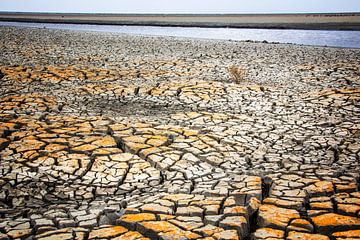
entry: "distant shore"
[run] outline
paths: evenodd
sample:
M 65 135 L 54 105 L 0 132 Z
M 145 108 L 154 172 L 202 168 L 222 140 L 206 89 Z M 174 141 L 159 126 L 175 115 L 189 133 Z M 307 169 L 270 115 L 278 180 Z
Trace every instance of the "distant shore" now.
M 84 13 L 80 14 L 74 13 L 28 13 L 6 12 L 0 12 L 0 21 L 40 22 L 43 23 L 61 23 L 84 24 L 98 24 L 121 25 L 138 25 L 161 26 L 201 27 L 220 27 L 243 28 L 261 28 L 284 29 L 301 29 L 324 30 L 360 30 L 360 13 L 340 13 L 298 14 L 203 14 L 199 15 L 191 14 L 92 14 Z

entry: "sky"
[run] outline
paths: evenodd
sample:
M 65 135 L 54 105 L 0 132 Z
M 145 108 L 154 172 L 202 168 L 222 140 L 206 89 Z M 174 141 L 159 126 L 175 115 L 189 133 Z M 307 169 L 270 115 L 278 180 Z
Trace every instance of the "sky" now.
M 0 11 L 37 12 L 49 12 L 98 13 L 312 13 L 335 12 L 360 12 L 360 0 L 249 0 L 157 0 L 0 0 Z

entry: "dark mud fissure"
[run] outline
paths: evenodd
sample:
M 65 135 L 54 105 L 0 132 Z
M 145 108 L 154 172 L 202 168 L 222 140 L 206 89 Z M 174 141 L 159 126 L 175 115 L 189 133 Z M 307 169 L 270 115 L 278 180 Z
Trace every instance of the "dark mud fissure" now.
M 257 209 L 253 214 L 249 216 L 249 231 L 248 235 L 244 237 L 244 240 L 248 240 L 252 239 L 252 235 L 259 229 L 258 221 L 259 209 Z M 269 197 L 270 189 L 273 183 L 271 179 L 267 177 L 262 177 L 262 187 L 261 185 L 262 191 L 262 200 L 263 200 Z

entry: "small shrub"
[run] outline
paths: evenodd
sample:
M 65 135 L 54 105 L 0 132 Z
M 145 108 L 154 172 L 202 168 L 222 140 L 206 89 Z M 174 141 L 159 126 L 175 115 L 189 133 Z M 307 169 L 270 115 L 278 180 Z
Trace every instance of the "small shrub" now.
M 244 68 L 241 67 L 231 66 L 227 68 L 229 69 L 228 70 L 231 77 L 233 81 L 236 81 L 234 82 L 239 83 L 243 81 L 245 77 L 246 72 Z

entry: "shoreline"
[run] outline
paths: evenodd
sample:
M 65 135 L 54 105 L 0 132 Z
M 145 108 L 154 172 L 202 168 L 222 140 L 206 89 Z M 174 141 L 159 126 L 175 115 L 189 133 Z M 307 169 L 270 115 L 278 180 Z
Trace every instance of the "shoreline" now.
M 360 13 L 319 14 L 246 14 L 242 15 L 230 14 L 217 15 L 207 14 L 202 15 L 176 14 L 172 15 L 166 14 L 151 14 L 147 15 L 137 14 L 103 14 L 45 13 L 20 13 L 0 12 L 0 21 L 13 21 L 22 22 L 45 23 L 83 24 L 108 25 L 123 25 L 146 26 L 186 27 L 232 28 L 292 29 L 315 30 L 360 30 Z
M 248 42 L 272 44 L 293 44 L 301 46 L 326 47 L 337 48 L 359 49 L 360 45 L 356 43 L 356 39 L 360 39 L 360 31 L 315 30 L 281 29 L 227 28 L 217 28 L 220 30 L 214 30 L 213 28 L 185 27 L 148 26 L 114 25 L 79 24 L 40 23 L 22 22 L 0 22 L 0 27 L 14 27 L 27 28 L 50 29 L 91 32 L 102 32 L 126 34 L 141 36 L 158 36 L 178 38 L 228 41 L 241 42 Z M 307 39 L 301 38 L 296 38 L 291 36 L 299 35 L 302 36 L 302 32 L 306 32 Z M 337 39 L 342 39 L 342 42 L 338 42 Z M 322 41 L 317 39 L 323 39 Z

